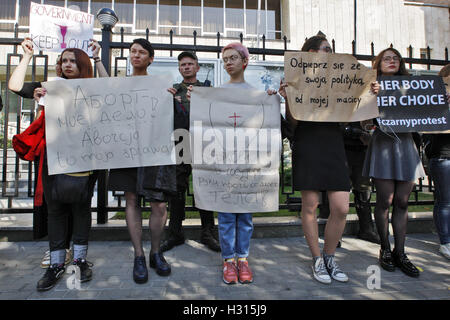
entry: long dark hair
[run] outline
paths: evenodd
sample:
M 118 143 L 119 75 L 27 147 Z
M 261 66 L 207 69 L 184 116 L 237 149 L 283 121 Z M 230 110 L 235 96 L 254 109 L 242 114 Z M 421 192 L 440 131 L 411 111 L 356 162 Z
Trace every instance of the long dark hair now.
M 372 65 L 372 69 L 377 70 L 377 76 L 381 76 L 381 62 L 384 55 L 386 51 L 392 51 L 394 54 L 398 56 L 400 60 L 400 64 L 399 69 L 395 75 L 410 75 L 409 73 L 406 69 L 405 61 L 401 55 L 399 51 L 393 48 L 388 48 L 383 50 L 377 55 L 373 61 Z
M 57 63 L 61 68 L 62 71 L 62 59 L 65 52 L 73 52 L 75 56 L 77 67 L 80 73 L 79 78 L 93 78 L 93 70 L 91 62 L 88 55 L 82 50 L 77 48 L 67 48 L 61 53 L 61 57 L 58 61 Z M 63 78 L 67 78 L 64 74 L 63 72 L 61 75 Z
M 323 41 L 327 41 L 326 37 L 322 35 L 318 35 L 310 37 L 306 40 L 301 49 L 301 51 L 306 52 L 307 52 L 310 50 L 318 51 L 320 48 L 320 46 Z

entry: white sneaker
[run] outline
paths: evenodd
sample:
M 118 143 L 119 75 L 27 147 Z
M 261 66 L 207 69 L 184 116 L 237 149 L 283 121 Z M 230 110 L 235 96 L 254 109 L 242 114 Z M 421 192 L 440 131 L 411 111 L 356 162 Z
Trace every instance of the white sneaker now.
M 335 261 L 334 256 L 331 256 L 325 265 L 326 269 L 331 277 L 335 280 L 341 282 L 347 282 L 348 278 L 346 274 L 340 270 L 339 266 L 337 265 Z
M 329 275 L 325 266 L 324 261 L 322 257 L 319 257 L 313 265 L 312 268 L 314 278 L 318 281 L 325 284 L 330 284 L 331 280 L 330 275 Z
M 450 260 L 450 243 L 447 243 L 443 245 L 440 245 L 439 252 L 445 257 Z

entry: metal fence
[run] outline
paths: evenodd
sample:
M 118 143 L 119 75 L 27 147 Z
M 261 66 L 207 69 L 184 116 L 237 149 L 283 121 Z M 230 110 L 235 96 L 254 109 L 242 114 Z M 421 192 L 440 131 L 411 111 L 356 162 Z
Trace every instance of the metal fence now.
M 13 207 L 13 199 L 22 198 L 32 198 L 34 194 L 34 183 L 37 171 L 34 165 L 30 162 L 20 160 L 8 145 L 8 139 L 12 138 L 11 134 L 8 135 L 10 108 L 10 95 L 15 95 L 5 88 L 2 130 L 3 134 L 2 141 L 2 162 L 1 199 L 8 199 L 7 208 L 0 209 L 0 213 L 8 213 L 12 214 L 33 212 L 36 208 Z M 102 39 L 100 43 L 102 47 L 102 62 L 111 75 L 117 76 L 119 61 L 128 59 L 126 53 L 131 43 L 124 42 L 123 27 L 120 34 L 121 42 L 112 42 L 112 32 L 107 29 L 102 29 Z M 108 172 L 104 170 L 100 172 L 97 184 L 97 206 L 92 208 L 97 214 L 97 221 L 101 224 L 106 223 L 108 219 L 108 212 L 124 211 L 123 201 L 121 192 L 112 194 L 118 198 L 118 206 L 109 206 L 107 184 Z M 217 33 L 217 42 L 216 46 L 197 45 L 197 34 L 194 30 L 192 44 L 173 44 L 173 31 L 169 35 L 169 43 L 151 43 L 155 50 L 168 51 L 171 57 L 174 51 L 214 52 L 219 58 L 222 47 L 220 33 Z M 281 194 L 286 196 L 286 200 L 278 205 L 280 209 L 299 210 L 301 206 L 301 196 L 296 196 L 292 190 L 292 180 L 283 157 L 281 157 L 280 182 Z M 17 49 L 23 39 L 18 37 L 18 28 L 16 24 L 14 38 L 0 38 L 0 46 L 13 46 L 13 53 L 7 54 L 6 81 L 10 78 L 13 58 L 21 58 L 21 54 L 17 53 Z M 445 60 L 430 59 L 430 47 L 427 51 L 427 59 L 412 58 L 413 48 L 409 46 L 409 56 L 405 59 L 411 69 L 414 65 L 426 65 L 428 71 L 433 66 L 443 66 L 449 63 L 448 56 L 448 48 L 445 49 Z M 251 55 L 259 55 L 264 62 L 267 56 L 283 56 L 287 48 L 288 38 L 283 37 L 284 49 L 276 49 L 266 48 L 265 36 L 262 36 L 262 48 L 248 48 Z M 431 179 L 427 179 L 427 183 L 420 179 L 413 192 L 413 199 L 409 201 L 410 205 L 432 204 L 434 200 L 419 200 L 419 193 L 425 191 L 433 191 Z M 36 69 L 38 65 L 44 68 L 43 77 L 46 81 L 48 74 L 48 56 L 41 53 L 34 56 L 32 62 L 32 82 L 36 77 Z M 17 97 L 17 103 L 18 109 L 15 123 L 16 133 L 21 132 L 22 118 L 22 111 L 24 103 L 23 98 Z M 375 49 L 372 42 L 371 55 L 365 55 L 357 54 L 355 50 L 355 43 L 353 41 L 352 54 L 360 61 L 372 61 L 375 56 Z M 112 49 L 120 49 L 120 56 L 115 57 L 115 68 L 111 71 Z M 149 204 L 143 201 L 142 205 L 145 210 L 150 210 Z M 30 111 L 28 120 L 33 121 L 35 115 Z M 333 51 L 335 50 L 335 41 L 331 40 Z M 193 205 L 186 208 L 190 210 L 196 210 Z M 241 33 L 240 41 L 245 42 Z M 149 38 L 148 28 L 145 37 Z M 25 172 L 26 179 L 21 178 Z M 192 197 L 190 190 L 187 194 Z M 25 188 L 26 192 L 19 192 Z M 354 207 L 354 202 L 349 204 Z M 285 147 L 283 143 L 283 152 Z

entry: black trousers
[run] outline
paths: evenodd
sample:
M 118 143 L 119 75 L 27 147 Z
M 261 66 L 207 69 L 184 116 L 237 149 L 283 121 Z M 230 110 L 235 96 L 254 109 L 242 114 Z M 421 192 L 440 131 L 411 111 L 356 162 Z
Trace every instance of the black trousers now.
M 95 183 L 97 178 L 97 172 L 89 177 L 89 186 L 87 192 L 89 193 L 86 201 L 77 203 L 62 203 L 52 198 L 52 189 L 55 176 L 48 176 L 48 168 L 45 162 L 42 175 L 45 200 L 47 205 L 48 213 L 48 234 L 50 251 L 64 250 L 67 246 L 67 238 L 70 233 L 70 221 L 72 218 L 72 239 L 74 244 L 83 245 L 87 245 L 91 226 L 91 200 Z
M 169 238 L 184 239 L 184 234 L 182 228 L 182 222 L 185 218 L 185 202 L 186 192 L 189 187 L 189 177 L 192 171 L 191 165 L 187 164 L 181 164 L 176 166 L 177 194 L 169 199 L 169 207 L 170 217 L 168 229 L 169 234 Z M 206 220 L 211 224 L 212 220 L 212 227 L 214 223 L 213 211 L 199 210 L 201 216 L 202 226 L 203 228 Z

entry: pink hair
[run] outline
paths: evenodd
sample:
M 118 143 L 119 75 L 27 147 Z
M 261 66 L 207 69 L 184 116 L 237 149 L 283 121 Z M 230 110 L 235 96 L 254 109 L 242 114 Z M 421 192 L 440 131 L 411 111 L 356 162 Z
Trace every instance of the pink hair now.
M 226 50 L 231 49 L 233 49 L 237 51 L 238 51 L 242 58 L 246 58 L 248 61 L 249 57 L 249 52 L 247 48 L 239 42 L 234 42 L 225 46 L 222 50 L 222 55 Z

